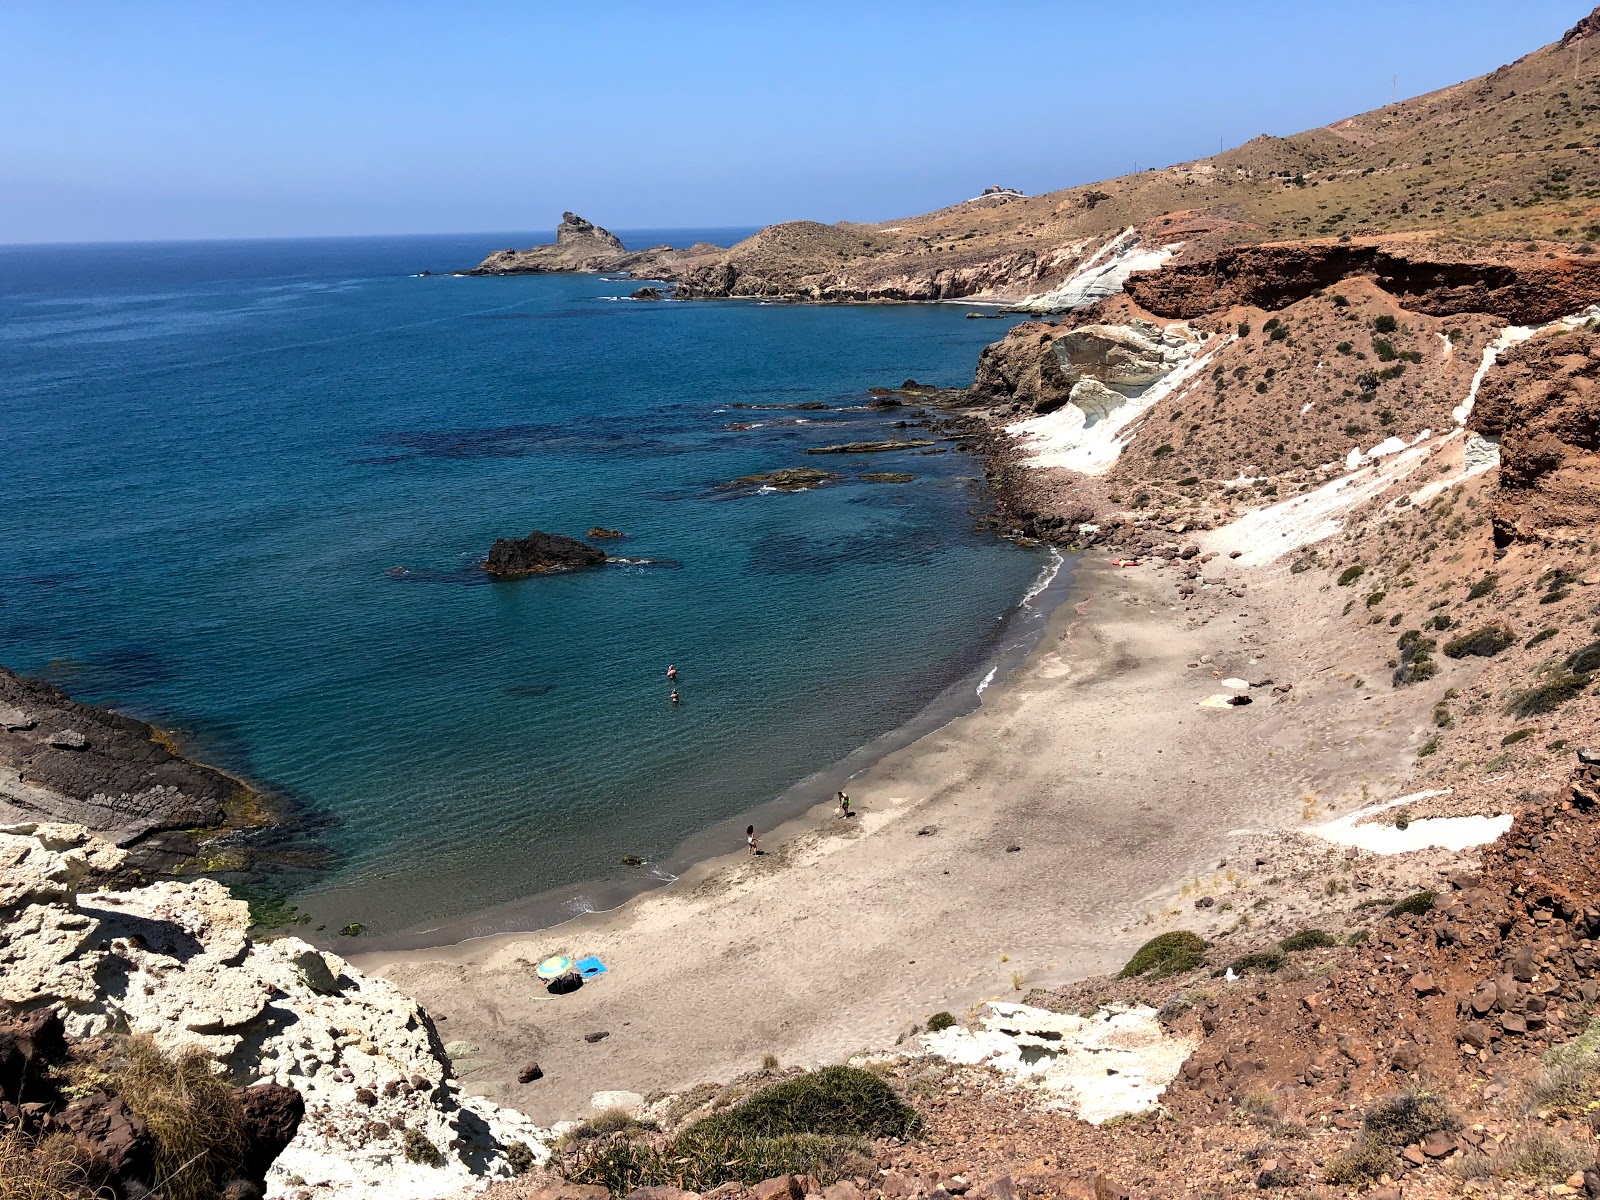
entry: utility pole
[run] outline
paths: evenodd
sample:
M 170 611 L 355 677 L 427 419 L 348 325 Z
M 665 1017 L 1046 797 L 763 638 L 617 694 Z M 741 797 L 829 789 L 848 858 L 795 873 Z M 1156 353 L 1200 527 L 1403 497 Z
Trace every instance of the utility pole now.
M 1393 74 L 1391 82 L 1391 106 L 1396 102 L 1397 92 L 1397 86 L 1398 74 Z

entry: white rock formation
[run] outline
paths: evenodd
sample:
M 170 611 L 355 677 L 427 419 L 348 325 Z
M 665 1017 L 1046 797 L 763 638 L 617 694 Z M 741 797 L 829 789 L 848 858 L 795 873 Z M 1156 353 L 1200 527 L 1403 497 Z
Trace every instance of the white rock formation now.
M 1055 1105 L 1092 1124 L 1153 1109 L 1199 1041 L 1166 1033 L 1151 1007 L 1104 1007 L 1091 1017 L 1056 1013 L 1026 1005 L 989 1002 L 974 1029 L 958 1026 L 921 1036 L 920 1043 L 929 1053 L 954 1063 L 989 1066 L 1047 1094 Z
M 1087 474 L 1104 474 L 1116 461 L 1125 445 L 1135 436 L 1135 422 L 1156 403 L 1191 383 L 1215 351 L 1232 339 L 1206 339 L 1181 322 L 1161 328 L 1139 320 L 1124 326 L 1088 325 L 1056 339 L 1052 346 L 1068 379 L 1075 379 L 1067 404 L 1057 410 L 1007 427 L 1028 454 L 1026 465 L 1061 468 Z
M 1110 241 L 1087 260 L 1073 276 L 1046 292 L 1028 296 L 1012 307 L 1018 310 L 1039 313 L 1059 312 L 1084 307 L 1106 297 L 1121 292 L 1128 276 L 1135 271 L 1158 269 L 1183 247 L 1181 242 L 1152 249 L 1145 248 L 1136 229 L 1129 228 Z
M 454 1194 L 484 1177 L 511 1175 L 507 1149 L 521 1141 L 537 1162 L 547 1158 L 550 1134 L 516 1113 L 459 1092 L 430 1022 L 417 1004 L 384 981 L 363 977 L 340 958 L 292 937 L 257 943 L 248 936 L 248 908 L 215 881 L 163 882 L 125 891 L 79 892 L 88 878 L 119 866 L 125 855 L 78 826 L 28 824 L 0 827 L 0 1001 L 32 1007 L 54 1005 L 64 1013 L 70 1035 L 84 1037 L 119 1030 L 148 1033 L 166 1048 L 198 1044 L 238 1083 L 274 1081 L 302 1092 L 307 1110 L 298 1134 L 268 1175 L 269 1195 L 324 1200 L 417 1200 Z M 441 1167 L 408 1160 L 404 1146 L 408 1130 L 427 1139 L 442 1155 Z

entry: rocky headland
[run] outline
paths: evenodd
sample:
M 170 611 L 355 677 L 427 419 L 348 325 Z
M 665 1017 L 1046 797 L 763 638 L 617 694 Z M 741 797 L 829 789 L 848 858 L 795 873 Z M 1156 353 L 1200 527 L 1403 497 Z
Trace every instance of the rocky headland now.
M 281 820 L 264 795 L 236 777 L 184 757 L 167 734 L 131 717 L 73 700 L 59 688 L 0 667 L 0 823 L 40 820 L 84 825 L 125 851 L 128 868 L 148 873 L 170 872 L 185 864 L 244 866 L 250 858 L 247 831 Z
M 521 250 L 510 248 L 489 254 L 479 265 L 461 273 L 480 276 L 574 272 L 630 275 L 645 278 L 672 278 L 673 273 L 724 253 L 723 248 L 704 242 L 682 249 L 662 245 L 631 253 L 613 233 L 571 212 L 565 212 L 557 229 L 556 242 Z M 661 292 L 653 288 L 642 288 L 633 295 L 637 299 L 661 299 Z

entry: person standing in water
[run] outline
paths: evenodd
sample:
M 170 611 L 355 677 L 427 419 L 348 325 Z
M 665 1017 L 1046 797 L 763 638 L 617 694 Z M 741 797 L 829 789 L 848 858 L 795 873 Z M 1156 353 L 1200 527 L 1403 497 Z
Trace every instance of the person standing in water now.
M 680 702 L 680 696 L 678 691 L 675 688 L 671 693 L 670 700 L 673 705 L 678 705 Z
M 670 682 L 675 682 L 678 674 L 675 665 L 670 664 L 666 672 L 666 676 Z

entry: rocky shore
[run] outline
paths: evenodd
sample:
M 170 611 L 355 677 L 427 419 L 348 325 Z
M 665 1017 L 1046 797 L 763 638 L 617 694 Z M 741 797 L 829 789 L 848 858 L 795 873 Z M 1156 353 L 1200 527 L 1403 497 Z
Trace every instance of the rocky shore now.
M 145 873 L 166 873 L 199 859 L 206 866 L 246 866 L 250 858 L 247 831 L 282 820 L 267 797 L 240 779 L 182 756 L 168 736 L 147 723 L 73 700 L 58 688 L 0 667 L 0 824 L 27 820 L 81 824 L 126 851 L 126 867 Z

